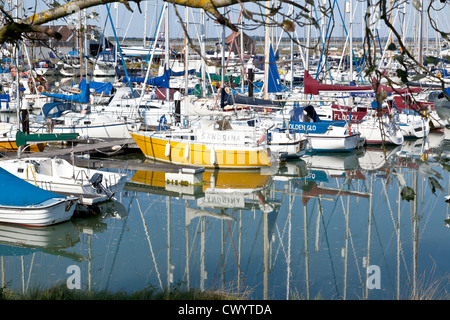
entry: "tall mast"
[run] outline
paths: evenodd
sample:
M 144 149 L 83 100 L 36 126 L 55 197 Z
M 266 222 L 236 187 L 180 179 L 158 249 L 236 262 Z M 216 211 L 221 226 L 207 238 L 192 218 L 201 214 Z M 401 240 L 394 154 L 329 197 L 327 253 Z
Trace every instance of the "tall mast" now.
M 270 20 L 269 15 L 270 17 L 270 0 L 265 2 L 266 4 L 266 10 L 265 15 L 266 13 L 265 32 L 265 42 L 264 73 L 264 99 L 268 99 L 268 88 L 269 62 L 269 53 L 270 49 L 269 44 L 270 44 L 269 40 L 270 34 L 269 24 Z

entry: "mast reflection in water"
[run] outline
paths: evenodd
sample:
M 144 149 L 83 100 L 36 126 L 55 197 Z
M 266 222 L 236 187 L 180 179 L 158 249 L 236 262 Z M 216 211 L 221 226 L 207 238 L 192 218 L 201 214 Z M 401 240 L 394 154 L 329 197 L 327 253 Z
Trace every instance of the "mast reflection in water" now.
M 446 161 L 450 150 L 440 136 L 431 134 L 428 141 L 407 141 L 403 146 L 383 152 L 381 148 L 368 148 L 346 154 L 308 155 L 299 160 L 286 162 L 278 167 L 252 171 L 206 171 L 202 174 L 203 184 L 185 185 L 168 180 L 164 172 L 128 171 L 129 180 L 113 205 L 92 218 L 76 218 L 67 223 L 40 229 L 0 225 L 0 284 L 23 293 L 35 287 L 44 288 L 67 282 L 69 265 L 77 265 L 80 269 L 82 290 L 134 291 L 150 287 L 161 289 L 177 287 L 240 293 L 251 299 L 405 299 L 420 298 L 437 299 L 446 298 L 447 284 L 445 280 L 450 270 L 450 259 L 446 249 L 450 236 L 447 226 L 448 204 L 444 201 L 450 187 Z

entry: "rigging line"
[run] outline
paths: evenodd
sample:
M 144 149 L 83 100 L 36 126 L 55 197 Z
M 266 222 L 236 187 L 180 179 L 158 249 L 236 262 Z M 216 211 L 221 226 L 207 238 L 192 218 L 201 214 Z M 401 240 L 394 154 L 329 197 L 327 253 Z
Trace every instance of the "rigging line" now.
M 187 241 L 191 240 L 192 244 L 190 247 L 191 248 L 186 248 L 186 257 L 189 262 L 190 259 L 194 249 L 194 245 L 196 241 L 197 237 L 200 233 L 201 227 L 201 219 L 198 219 L 195 230 L 194 231 L 194 237 L 191 239 L 186 239 Z M 188 272 L 187 266 L 185 269 L 184 276 L 188 277 L 187 270 Z M 190 224 L 188 225 L 185 224 L 185 230 L 189 231 L 189 228 Z M 187 243 L 186 246 L 189 246 L 189 243 Z M 185 210 L 185 217 L 187 213 Z M 181 202 L 181 197 L 180 200 Z
M 238 255 L 235 253 L 237 252 L 232 236 L 230 226 L 230 221 L 226 221 L 227 225 L 227 231 L 223 240 L 226 242 L 228 235 L 229 232 L 230 234 L 230 240 L 231 240 L 235 255 L 235 256 L 237 260 L 238 261 Z M 243 286 L 246 287 L 246 285 L 244 281 L 244 275 L 241 269 L 241 264 L 238 262 L 237 265 L 238 267 L 242 282 Z M 218 270 L 220 266 L 220 262 L 222 262 L 225 256 L 225 254 L 218 262 L 215 273 L 214 280 L 214 285 L 217 274 Z M 235 208 L 231 216 L 233 217 L 234 213 L 236 210 Z
M 35 256 L 36 252 L 33 252 L 32 257 L 32 259 L 30 265 L 28 277 L 26 287 L 26 291 L 28 291 L 30 279 L 31 279 L 31 272 L 33 268 Z
M 243 274 L 241 269 L 241 265 L 239 261 L 239 257 L 238 257 L 236 248 L 231 232 L 230 225 L 230 221 L 226 221 L 227 225 L 227 235 L 229 232 L 230 236 L 230 240 L 232 244 L 234 253 L 236 258 L 237 264 L 238 269 L 241 276 L 241 280 L 244 287 L 245 289 L 246 285 L 244 279 L 244 274 Z M 231 216 L 233 217 L 234 214 L 236 210 L 235 208 Z
M 334 267 L 333 259 L 331 253 L 332 250 L 331 249 L 328 237 L 327 227 L 324 223 L 324 216 L 322 215 L 321 219 L 324 229 L 325 243 L 326 241 L 328 255 L 330 259 L 330 264 L 332 271 L 332 276 L 334 280 L 334 286 L 339 299 L 340 299 L 340 295 L 338 286 L 337 285 L 336 273 Z
M 214 288 L 215 286 L 218 272 L 221 265 L 224 261 L 224 256 L 225 255 L 221 254 L 219 259 L 218 260 L 215 272 L 214 273 L 214 279 L 212 284 L 211 287 Z M 223 245 L 223 240 L 226 240 L 223 237 L 223 225 L 221 229 L 222 233 L 221 232 L 222 237 L 221 242 L 222 242 L 221 245 Z
M 251 247 L 250 254 L 248 255 L 247 268 L 250 266 L 250 259 L 254 252 L 254 250 L 256 247 L 256 243 L 258 234 L 262 233 L 261 232 L 262 221 L 263 215 L 260 215 L 259 223 L 257 229 L 256 227 L 255 237 L 253 241 L 253 243 Z M 244 271 L 248 271 L 248 268 L 247 270 Z
M 120 43 L 120 45 L 124 45 L 122 44 L 124 43 L 127 36 L 128 31 L 130 26 L 133 21 L 133 17 L 136 10 L 137 7 L 138 9 L 138 5 L 136 2 L 135 6 L 135 10 L 133 11 L 132 12 L 127 28 L 125 31 L 125 33 L 122 39 L 122 43 Z M 116 27 L 119 28 L 119 26 Z
M 348 238 L 350 241 L 351 246 L 353 254 L 353 256 L 355 260 L 355 264 L 358 272 L 358 276 L 361 284 L 363 284 L 363 282 L 361 273 L 358 262 L 359 260 L 356 254 L 356 250 L 354 246 L 354 243 L 352 233 L 349 227 L 348 234 Z M 341 198 L 341 202 L 344 215 L 345 215 L 345 208 L 343 200 L 343 197 L 339 197 Z
M 120 244 L 121 244 L 124 233 L 127 220 L 129 216 L 129 212 L 131 208 L 131 203 L 133 199 L 134 197 L 135 199 L 135 194 L 134 194 L 130 202 L 126 217 L 124 219 L 121 232 L 117 243 L 117 247 L 114 255 L 113 260 L 108 278 L 108 282 L 106 286 L 106 288 L 107 290 L 109 286 L 112 278 L 112 274 L 115 264 L 117 260 Z
M 385 250 L 381 240 L 382 240 L 380 234 L 377 222 L 374 214 L 372 214 L 372 218 L 373 224 L 375 228 L 375 233 L 377 238 L 380 245 L 381 253 L 381 257 L 382 261 L 384 261 L 385 265 L 388 270 L 387 274 L 390 275 L 389 269 L 390 269 L 386 259 L 386 250 Z M 383 187 L 383 189 L 385 196 L 386 202 L 388 206 L 391 218 L 394 222 L 392 208 L 390 203 L 388 193 L 387 195 L 386 183 L 381 183 Z M 390 281 L 393 288 L 395 288 L 395 285 L 392 280 L 391 277 L 388 277 Z M 395 233 L 395 229 L 394 232 L 391 236 L 389 242 L 393 239 L 393 234 Z M 395 221 L 394 223 L 393 221 L 394 225 L 395 227 Z
M 276 260 L 280 248 L 282 248 L 283 254 L 284 252 L 285 257 L 287 257 L 287 254 L 283 244 L 282 239 L 283 238 L 280 233 L 278 224 L 275 224 L 275 226 L 279 240 L 280 240 L 280 244 L 277 249 L 274 255 L 274 260 Z M 286 194 L 287 189 L 288 187 L 288 183 L 285 183 L 285 186 L 283 192 L 281 196 L 280 202 L 283 203 L 283 199 Z M 286 219 L 285 225 L 283 229 L 283 235 L 285 234 L 288 223 L 288 220 Z M 290 198 L 288 199 L 289 203 L 289 207 L 292 208 L 293 203 L 291 203 L 291 199 Z
M 148 232 L 148 228 L 145 222 L 139 201 L 137 198 L 136 200 L 138 207 L 139 212 L 142 220 L 145 231 L 145 232 L 153 260 L 157 274 L 161 290 L 163 287 L 161 277 L 156 261 L 155 257 L 151 240 Z

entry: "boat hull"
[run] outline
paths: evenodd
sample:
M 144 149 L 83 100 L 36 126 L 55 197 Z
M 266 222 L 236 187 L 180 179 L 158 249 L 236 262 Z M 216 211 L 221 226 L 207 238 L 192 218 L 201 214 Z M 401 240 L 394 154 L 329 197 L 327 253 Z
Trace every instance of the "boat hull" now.
M 365 139 L 367 144 L 386 144 L 401 145 L 404 140 L 403 134 L 400 129 L 393 131 L 388 129 L 387 126 L 383 125 L 383 131 L 380 127 L 380 123 L 370 121 L 369 123 L 361 122 L 358 126 L 357 124 L 357 129 Z
M 306 135 L 308 139 L 309 144 L 308 148 L 310 151 L 321 152 L 350 152 L 357 148 L 361 142 L 361 138 L 359 133 L 356 134 L 339 136 L 318 134 L 319 135 Z
M 196 166 L 210 168 L 240 168 L 244 169 L 251 168 L 257 168 L 271 165 L 270 149 L 262 146 L 248 147 L 245 148 L 222 145 L 218 145 L 195 142 L 196 141 L 171 140 L 155 134 L 150 134 L 143 132 L 130 133 L 132 137 L 147 158 L 160 162 L 189 166 Z
M 0 152 L 16 152 L 18 149 L 17 145 L 15 140 L 11 140 L 8 139 L 4 140 L 0 140 Z M 25 151 L 36 152 L 41 152 L 45 149 L 46 143 L 38 143 L 36 144 L 29 144 Z
M 45 202 L 38 204 L 24 207 L 20 206 L 10 206 L 0 205 L 0 223 L 8 223 L 39 227 L 47 226 L 61 223 L 70 220 L 73 215 L 77 202 L 77 198 L 56 198 L 47 200 Z
M 108 200 L 110 195 L 119 192 L 123 187 L 126 181 L 126 174 L 117 173 L 74 166 L 64 159 L 40 157 L 39 158 L 31 157 L 33 158 L 4 160 L 0 161 L 0 167 L 21 179 L 46 190 L 59 194 L 67 194 L 78 197 L 80 204 L 92 204 Z M 108 190 L 107 192 L 98 186 L 94 186 L 90 181 L 95 174 L 101 175 L 101 184 Z
M 58 134 L 65 133 L 78 133 L 81 138 L 85 138 L 116 139 L 123 139 L 130 138 L 129 130 L 137 130 L 141 124 L 138 122 L 128 122 L 118 121 L 116 122 L 94 124 L 66 125 L 56 125 L 52 126 L 50 132 Z M 30 131 L 33 133 L 49 133 L 48 127 L 43 126 L 39 126 L 32 124 L 30 127 Z

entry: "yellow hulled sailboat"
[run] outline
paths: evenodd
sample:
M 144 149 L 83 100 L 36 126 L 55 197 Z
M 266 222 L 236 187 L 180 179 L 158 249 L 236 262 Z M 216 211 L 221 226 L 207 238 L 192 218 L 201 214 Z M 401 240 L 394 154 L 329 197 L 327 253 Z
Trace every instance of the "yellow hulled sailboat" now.
M 147 131 L 130 132 L 131 136 L 147 158 L 161 162 L 189 166 L 196 166 L 208 168 L 224 168 L 241 169 L 258 168 L 272 165 L 271 152 L 267 145 L 267 140 L 264 134 L 254 129 L 232 128 L 230 124 L 222 121 L 203 120 L 200 125 L 185 129 L 179 128 L 151 132 Z

